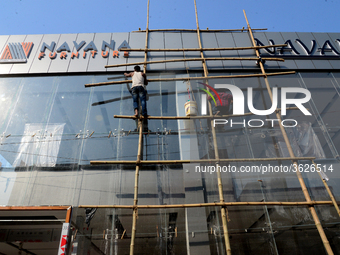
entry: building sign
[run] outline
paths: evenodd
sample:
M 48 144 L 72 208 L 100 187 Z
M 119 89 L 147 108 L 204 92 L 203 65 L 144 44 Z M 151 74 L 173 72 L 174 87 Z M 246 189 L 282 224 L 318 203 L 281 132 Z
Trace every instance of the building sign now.
M 301 39 L 295 39 L 296 45 L 300 46 L 298 47 L 294 46 L 294 45 L 290 39 L 283 43 L 288 45 L 284 47 L 274 48 L 267 48 L 263 49 L 267 54 L 272 55 L 282 55 L 287 52 L 295 56 L 325 56 L 325 53 L 328 52 L 332 53 L 335 56 L 340 56 L 340 50 L 337 50 L 333 43 L 328 40 L 326 40 L 323 44 L 318 46 L 315 40 L 311 40 L 309 44 L 300 40 Z M 261 42 L 260 40 L 255 38 L 257 46 L 271 45 L 275 45 L 275 41 L 269 38 L 269 44 Z M 338 39 L 334 42 L 336 42 L 340 45 L 340 39 Z M 331 56 L 330 54 L 326 56 Z
M 83 40 L 76 41 L 68 40 L 59 42 L 44 40 L 38 46 L 32 42 L 10 42 L 4 45 L 2 52 L 0 52 L 0 64 L 4 64 L 27 63 L 31 53 L 31 59 L 38 60 L 47 59 L 53 61 L 57 59 L 66 60 L 83 59 L 87 59 L 91 58 L 96 59 L 100 58 L 109 59 L 117 59 L 123 57 L 129 57 L 129 51 L 122 52 L 118 51 L 122 48 L 131 48 L 125 39 L 116 46 L 116 41 L 111 39 L 106 41 L 104 40 L 100 41 L 96 40 L 89 41 Z M 280 44 L 283 43 L 288 45 L 283 47 L 267 48 L 260 50 L 262 55 L 277 56 L 285 58 L 303 59 L 324 57 L 325 58 L 336 58 L 340 57 L 340 39 L 327 40 L 327 38 L 318 42 L 313 39 L 309 40 L 291 39 L 285 41 L 279 40 L 274 41 L 273 39 L 264 40 L 255 38 L 256 44 L 259 46 Z M 35 49 L 34 55 L 32 51 L 33 47 L 40 47 Z M 270 32 L 266 35 L 270 39 Z
M 37 55 L 37 57 L 39 60 L 46 57 L 52 60 L 57 58 L 64 59 L 70 59 L 81 58 L 86 59 L 90 57 L 94 58 L 98 55 L 99 57 L 106 58 L 118 58 L 122 53 L 118 52 L 120 48 L 130 48 L 129 44 L 124 40 L 119 47 L 115 50 L 115 41 L 111 40 L 110 42 L 102 41 L 101 45 L 96 45 L 93 41 L 89 42 L 84 41 L 78 42 L 74 41 L 71 43 L 66 41 L 59 45 L 57 45 L 55 41 L 49 42 L 43 42 Z M 32 50 L 34 44 L 31 42 L 19 42 L 17 43 L 8 43 L 1 54 L 0 60 L 0 64 L 26 63 Z M 128 57 L 130 53 L 124 52 L 122 57 Z M 73 50 L 71 51 L 72 46 Z
M 0 63 L 26 63 L 31 51 L 33 46 L 33 42 L 23 42 L 21 43 L 8 43 L 5 48 L 0 58 Z
M 115 41 L 111 39 L 110 43 L 103 40 L 101 46 L 98 51 L 98 46 L 92 41 L 88 43 L 85 41 L 78 42 L 74 41 L 71 46 L 75 46 L 73 51 L 70 50 L 70 44 L 66 41 L 57 47 L 55 41 L 49 43 L 43 42 L 38 55 L 38 59 L 41 59 L 47 57 L 52 60 L 57 58 L 64 59 L 84 58 L 85 59 L 89 57 L 95 58 L 99 54 L 103 58 L 113 57 L 114 58 L 119 57 L 120 54 L 119 51 L 120 48 L 131 48 L 125 40 L 115 51 Z M 124 57 L 128 57 L 128 52 L 124 52 Z M 111 57 L 109 52 L 110 48 L 112 50 Z

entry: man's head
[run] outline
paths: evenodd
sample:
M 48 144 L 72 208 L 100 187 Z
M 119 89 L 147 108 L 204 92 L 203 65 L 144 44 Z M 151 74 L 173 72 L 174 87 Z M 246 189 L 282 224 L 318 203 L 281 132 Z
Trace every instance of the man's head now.
M 138 65 L 134 67 L 134 71 L 139 72 L 140 72 L 140 67 Z

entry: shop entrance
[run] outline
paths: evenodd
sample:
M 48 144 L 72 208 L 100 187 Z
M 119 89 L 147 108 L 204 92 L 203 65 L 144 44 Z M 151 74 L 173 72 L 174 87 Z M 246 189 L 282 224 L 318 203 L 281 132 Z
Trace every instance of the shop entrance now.
M 63 254 L 65 250 L 68 240 L 68 234 L 71 212 L 71 207 L 61 206 L 39 206 L 35 207 L 0 207 L 0 254 L 3 255 L 26 254 L 37 255 L 44 255 Z

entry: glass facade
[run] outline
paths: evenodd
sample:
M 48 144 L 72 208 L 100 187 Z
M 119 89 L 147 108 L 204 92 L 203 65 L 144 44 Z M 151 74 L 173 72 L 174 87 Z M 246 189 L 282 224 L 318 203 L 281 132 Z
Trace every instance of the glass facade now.
M 122 74 L 106 75 L 60 75 L 1 78 L 0 83 L 0 190 L 0 200 L 2 206 L 70 205 L 74 208 L 72 218 L 73 254 L 128 254 L 130 247 L 132 220 L 132 209 L 116 208 L 99 208 L 87 226 L 84 205 L 134 205 L 135 164 L 90 165 L 91 160 L 136 161 L 139 137 L 136 120 L 117 118 L 113 115 L 133 115 L 132 97 L 124 84 L 87 88 L 83 84 L 122 79 Z M 139 175 L 138 205 L 160 205 L 213 203 L 220 201 L 216 173 L 212 171 L 213 162 L 197 163 L 193 160 L 216 158 L 215 145 L 220 159 L 236 159 L 267 158 L 271 161 L 221 162 L 222 169 L 233 169 L 221 172 L 224 202 L 302 202 L 306 200 L 291 161 L 279 160 L 290 155 L 277 121 L 267 121 L 278 117 L 273 113 L 265 116 L 251 115 L 227 118 L 228 123 L 216 126 L 216 146 L 213 139 L 211 123 L 207 118 L 186 120 L 150 119 L 143 134 L 142 160 L 192 160 L 190 164 L 142 164 Z M 299 110 L 288 110 L 284 120 L 297 119 L 297 126 L 285 128 L 295 156 L 300 157 L 316 157 L 315 162 L 329 179 L 327 183 L 336 200 L 340 199 L 339 177 L 340 121 L 339 117 L 340 101 L 340 74 L 335 72 L 300 72 L 291 75 L 268 77 L 271 87 L 278 88 L 279 107 L 281 103 L 281 89 L 288 87 L 305 88 L 311 92 L 312 98 L 305 106 L 312 115 L 306 116 Z M 249 206 L 227 206 L 228 228 L 232 254 L 327 254 L 308 206 L 257 205 Z M 135 245 L 135 254 L 226 254 L 220 206 L 207 207 L 139 209 Z M 201 107 L 203 96 L 200 82 L 167 81 L 150 83 L 147 87 L 148 93 L 148 113 L 152 116 L 185 116 L 184 104 L 189 100 L 195 100 Z M 253 87 L 254 108 L 260 110 L 268 109 L 272 105 L 263 78 L 209 79 L 209 85 L 232 84 L 240 88 L 247 97 L 247 87 Z M 315 205 L 317 214 L 334 253 L 339 255 L 339 216 L 332 205 Z M 311 161 L 301 160 L 298 165 L 304 169 L 302 175 L 311 199 L 317 201 L 331 201 L 320 175 L 312 167 Z M 183 78 L 187 73 L 149 73 L 147 78 Z M 202 72 L 190 73 L 190 77 L 202 77 Z M 230 75 L 234 73 L 213 73 L 209 76 Z M 245 112 L 251 112 L 245 102 Z M 202 109 L 198 107 L 198 116 Z

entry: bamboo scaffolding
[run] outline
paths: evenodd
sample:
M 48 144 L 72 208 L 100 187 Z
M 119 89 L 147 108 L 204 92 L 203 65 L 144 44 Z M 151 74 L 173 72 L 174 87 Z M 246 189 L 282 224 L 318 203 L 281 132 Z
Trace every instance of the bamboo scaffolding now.
M 122 64 L 110 65 L 106 65 L 105 68 L 119 67 L 124 66 L 132 66 L 139 65 L 164 63 L 175 62 L 180 62 L 197 61 L 201 61 L 204 59 L 200 58 L 192 58 L 186 59 L 188 58 L 184 59 L 175 59 L 167 60 L 151 61 L 145 62 L 147 61 L 141 62 L 128 63 Z M 230 60 L 242 60 L 257 61 L 258 59 L 259 58 L 249 57 L 221 57 L 219 58 L 215 57 L 211 57 L 209 58 L 205 58 L 205 60 L 213 61 Z M 275 58 L 265 57 L 261 59 L 267 61 L 278 61 L 283 62 L 286 60 L 282 58 Z
M 89 162 L 93 165 L 108 164 L 137 164 L 141 165 L 142 164 L 179 164 L 200 163 L 222 162 L 256 162 L 271 161 L 275 161 L 282 160 L 280 161 L 295 160 L 306 160 L 310 161 L 315 159 L 315 157 L 278 157 L 276 158 L 239 158 L 217 159 L 204 159 L 182 160 L 148 160 L 142 161 L 144 160 L 136 161 L 130 160 L 129 162 L 128 160 L 122 161 L 113 161 L 109 160 L 97 161 L 91 161 Z M 299 168 L 294 168 L 297 169 Z
M 243 29 L 210 29 L 206 28 L 208 29 L 200 29 L 201 32 L 241 32 L 246 31 L 247 33 L 247 29 L 241 28 Z M 197 32 L 197 30 L 195 29 L 150 29 L 149 32 L 155 32 L 170 31 L 187 32 Z M 267 30 L 267 28 L 259 28 L 255 29 L 251 29 L 254 31 L 260 30 L 259 31 Z M 131 31 L 134 32 L 146 32 L 146 30 L 137 30 L 135 31 Z
M 259 46 L 239 47 L 232 47 L 212 48 L 190 48 L 164 49 L 152 49 L 134 48 L 136 49 L 130 48 L 120 48 L 119 51 L 138 52 L 142 51 L 143 52 L 147 51 L 148 52 L 175 52 L 194 51 L 229 51 L 242 50 L 261 49 L 279 47 L 285 47 L 288 45 L 286 44 L 279 44 L 275 45 L 267 45 Z
M 186 61 L 202 61 L 204 72 L 204 77 L 173 78 L 157 79 L 151 79 L 150 82 L 184 80 L 182 81 L 231 78 L 264 77 L 267 89 L 272 102 L 272 95 L 267 76 L 278 75 L 293 74 L 296 72 L 265 73 L 264 66 L 262 60 L 284 61 L 283 59 L 265 58 L 261 59 L 258 49 L 268 48 L 283 47 L 287 44 L 259 46 L 257 47 L 245 11 L 244 13 L 247 23 L 247 29 L 251 38 L 253 46 L 249 47 L 209 48 L 202 48 L 200 35 L 200 31 L 205 31 L 199 29 L 196 1 L 194 0 L 196 17 L 197 29 L 191 31 L 196 31 L 198 36 L 199 48 L 179 49 L 148 49 L 148 35 L 150 31 L 162 31 L 160 30 L 148 30 L 149 16 L 149 1 L 148 4 L 148 14 L 146 34 L 146 42 L 145 49 L 119 49 L 125 51 L 145 51 L 144 62 L 105 66 L 107 68 L 121 66 L 127 66 L 139 64 L 143 64 L 145 73 L 147 64 Z M 325 248 L 328 254 L 333 254 L 332 250 L 323 229 L 314 207 L 316 205 L 326 205 L 333 204 L 340 216 L 340 211 L 336 201 L 329 188 L 325 180 L 320 176 L 330 196 L 331 201 L 312 201 L 300 172 L 296 171 L 297 176 L 306 200 L 305 202 L 224 202 L 221 175 L 217 170 L 217 177 L 220 203 L 216 203 L 169 205 L 138 205 L 138 185 L 140 165 L 145 164 L 179 164 L 199 162 L 200 163 L 207 163 L 216 162 L 217 168 L 220 162 L 246 162 L 267 161 L 292 160 L 295 167 L 297 168 L 297 160 L 312 160 L 314 165 L 313 157 L 295 157 L 287 135 L 283 126 L 279 125 L 289 152 L 290 157 L 285 158 L 231 159 L 219 159 L 215 130 L 212 128 L 214 146 L 216 158 L 207 160 L 171 160 L 145 161 L 141 160 L 141 153 L 143 141 L 142 134 L 143 136 L 142 117 L 139 120 L 139 139 L 137 161 L 91 161 L 91 164 L 136 164 L 134 195 L 134 205 L 128 206 L 111 205 L 109 206 L 79 206 L 80 208 L 84 207 L 103 208 L 128 208 L 133 209 L 133 219 L 130 249 L 130 255 L 134 254 L 134 245 L 136 230 L 136 225 L 138 213 L 138 209 L 171 208 L 201 207 L 214 206 L 221 206 L 221 211 L 226 249 L 228 255 L 231 254 L 230 243 L 228 233 L 226 211 L 226 206 L 241 206 L 245 205 L 252 206 L 276 205 L 285 206 L 308 206 L 316 226 Z M 257 60 L 261 69 L 261 74 L 218 76 L 208 77 L 207 60 Z M 164 52 L 167 51 L 199 51 L 202 58 L 190 59 L 186 59 L 154 61 L 147 62 L 147 52 Z M 257 58 L 205 58 L 203 53 L 204 51 L 229 50 L 249 50 L 254 48 Z M 85 87 L 101 86 L 126 83 L 132 83 L 129 79 L 124 81 L 108 82 L 92 84 L 86 84 Z M 187 119 L 186 117 L 159 117 L 155 116 L 148 119 Z M 188 119 L 201 118 L 213 118 L 218 116 L 199 116 L 195 117 L 189 117 Z M 281 114 L 277 108 L 276 115 L 280 123 L 281 121 Z M 124 116 L 114 115 L 118 118 L 131 118 L 131 116 Z M 209 104 L 210 115 L 211 113 L 211 105 Z M 227 115 L 224 117 L 230 117 L 234 115 Z M 206 32 L 214 32 L 207 29 Z M 236 31 L 244 31 L 244 29 Z M 141 30 L 136 32 L 142 32 Z
M 309 209 L 311 213 L 317 229 L 322 240 L 324 246 L 326 250 L 327 254 L 332 255 L 333 253 L 331 247 L 323 229 L 317 214 L 314 207 L 310 205 Z M 310 196 L 307 189 L 306 185 L 300 172 L 298 170 L 296 173 L 300 184 L 304 195 L 307 202 L 310 202 L 311 200 Z M 290 157 L 294 158 L 294 153 L 292 149 L 291 145 L 286 132 L 283 126 L 280 124 L 280 128 L 286 145 L 289 153 Z M 256 45 L 253 34 L 246 15 L 245 11 L 243 9 L 244 15 L 246 20 L 250 38 L 252 42 L 253 46 L 255 46 Z M 265 75 L 265 78 L 264 78 L 268 92 L 268 93 L 270 97 L 272 103 L 273 102 L 273 98 L 269 83 L 267 78 Z M 259 61 L 259 63 L 261 70 L 263 74 L 266 74 L 262 61 Z M 279 121 L 281 124 L 281 115 L 278 111 L 276 114 Z M 255 50 L 257 57 L 261 58 L 260 57 L 260 55 L 257 49 Z M 293 162 L 296 167 L 297 167 L 298 163 L 294 160 Z
M 326 181 L 322 176 L 320 172 L 321 171 L 317 171 L 328 193 L 335 208 L 339 216 L 340 216 L 340 210 L 338 205 L 328 185 Z M 317 166 L 317 165 L 313 159 L 312 162 L 314 165 L 315 169 L 320 169 Z
M 174 81 L 178 81 L 199 80 L 213 79 L 232 78 L 241 78 L 262 77 L 270 76 L 283 75 L 287 75 L 294 74 L 297 72 L 293 71 L 290 71 L 286 72 L 280 72 L 274 73 L 258 74 L 238 75 L 218 76 L 197 77 L 193 77 L 173 78 L 166 78 L 148 79 L 148 82 L 159 82 Z M 89 84 L 85 84 L 85 87 L 91 87 L 102 86 L 120 84 L 128 83 L 132 83 L 132 80 L 124 80 L 120 81 L 114 81 L 104 82 Z
M 189 208 L 202 207 L 225 206 L 302 206 L 325 205 L 332 205 L 332 201 L 312 201 L 306 202 L 308 201 L 298 202 L 278 202 L 275 201 L 271 202 L 222 202 L 206 203 L 184 204 L 180 204 L 158 205 L 135 205 L 137 206 L 129 205 L 79 205 L 78 208 L 107 208 L 128 209 L 132 209 L 136 208 L 141 209 L 156 209 L 179 208 Z

